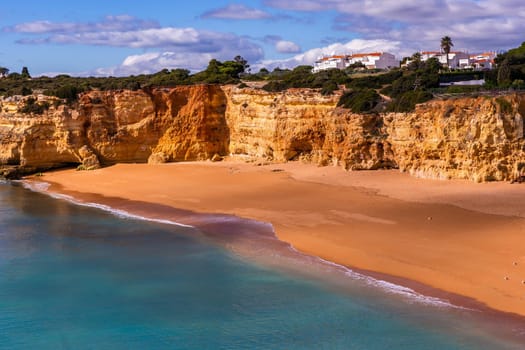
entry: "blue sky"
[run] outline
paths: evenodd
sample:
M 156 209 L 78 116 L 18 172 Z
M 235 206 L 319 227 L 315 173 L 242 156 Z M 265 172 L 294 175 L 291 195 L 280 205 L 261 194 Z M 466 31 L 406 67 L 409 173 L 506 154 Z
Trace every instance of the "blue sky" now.
M 420 50 L 439 50 L 439 39 L 447 34 L 453 39 L 454 49 L 475 52 L 491 50 L 504 50 L 518 46 L 525 40 L 525 2 L 521 0 L 395 0 L 327 0 L 323 1 L 303 0 L 205 0 L 181 1 L 159 0 L 139 1 L 93 0 L 80 2 L 56 0 L 26 0 L 5 2 L 0 13 L 0 65 L 18 73 L 25 65 L 33 75 L 65 73 L 75 75 L 124 75 L 155 72 L 165 68 L 185 68 L 195 71 L 205 68 L 210 59 L 228 60 L 239 54 L 246 58 L 255 70 L 264 67 L 291 67 L 301 64 L 310 64 L 322 54 L 380 51 L 392 52 L 400 58 Z

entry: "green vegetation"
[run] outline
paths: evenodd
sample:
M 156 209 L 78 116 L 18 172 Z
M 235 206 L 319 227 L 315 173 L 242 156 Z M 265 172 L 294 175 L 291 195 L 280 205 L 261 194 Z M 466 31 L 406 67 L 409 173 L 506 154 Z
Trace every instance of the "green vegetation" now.
M 36 99 L 32 97 L 28 97 L 24 105 L 20 110 L 20 112 L 28 114 L 35 114 L 40 115 L 44 113 L 45 111 L 49 109 L 50 105 L 48 102 L 37 102 L 37 100 Z
M 346 87 L 352 89 L 365 89 L 367 88 L 380 89 L 392 83 L 403 76 L 403 72 L 400 70 L 393 70 L 383 74 L 373 74 L 357 78 L 352 79 L 349 83 L 346 84 Z
M 82 92 L 93 90 L 147 89 L 156 86 L 168 87 L 203 83 L 210 84 L 236 84 L 240 87 L 247 87 L 242 81 L 265 81 L 263 89 L 272 92 L 282 91 L 291 88 L 307 88 L 318 89 L 324 95 L 332 94 L 343 86 L 348 90 L 340 102 L 340 106 L 359 112 L 377 111 L 380 105 L 380 93 L 390 96 L 394 101 L 406 92 L 434 87 L 438 81 L 437 76 L 430 67 L 434 67 L 434 62 L 426 63 L 416 62 L 405 71 L 397 69 L 387 72 L 362 72 L 362 65 L 357 64 L 344 70 L 334 69 L 312 73 L 312 66 L 298 66 L 292 70 L 276 68 L 271 72 L 264 68 L 254 74 L 246 73 L 250 66 L 242 57 L 238 56 L 232 60 L 223 62 L 212 59 L 205 70 L 194 74 L 184 69 L 162 70 L 154 74 L 123 77 L 87 77 L 83 78 L 66 75 L 59 75 L 53 78 L 45 77 L 30 78 L 29 72 L 26 67 L 20 73 L 11 73 L 5 78 L 0 79 L 0 95 L 6 96 L 19 95 L 29 95 L 36 92 L 58 97 L 68 104 L 74 103 Z M 48 107 L 35 102 L 23 107 L 29 113 L 40 114 Z M 409 107 L 427 98 L 427 94 L 416 94 L 419 98 L 413 98 L 413 93 L 409 99 L 405 98 L 401 101 L 410 101 Z M 403 110 L 408 109 L 405 102 L 393 104 Z
M 343 70 L 333 69 L 313 73 L 311 66 L 304 65 L 291 69 L 276 68 L 272 71 L 262 67 L 257 73 L 251 73 L 249 64 L 243 57 L 237 56 L 232 60 L 222 62 L 215 59 L 211 59 L 205 70 L 193 74 L 187 69 L 164 69 L 156 73 L 125 77 L 73 77 L 66 75 L 60 75 L 53 78 L 45 77 L 32 78 L 26 66 L 20 73 L 9 73 L 9 69 L 0 66 L 0 96 L 27 95 L 38 93 L 59 97 L 64 103 L 74 103 L 82 92 L 93 90 L 118 90 L 125 89 L 134 90 L 196 84 L 235 84 L 240 88 L 245 88 L 248 81 L 264 81 L 263 89 L 269 92 L 278 92 L 293 88 L 309 88 L 316 89 L 324 95 L 332 94 L 344 86 L 345 90 L 337 106 L 361 113 L 386 111 L 403 112 L 414 110 L 416 104 L 433 99 L 433 93 L 448 94 L 476 94 L 488 88 L 508 88 L 521 89 L 525 88 L 525 41 L 521 46 L 498 56 L 496 60 L 498 68 L 492 71 L 450 71 L 444 68 L 435 57 L 422 62 L 421 54 L 417 53 L 403 60 L 410 63 L 403 68 L 386 71 L 376 71 L 366 70 L 360 62 Z M 50 107 L 28 98 L 24 110 L 28 113 L 38 114 Z M 468 86 L 454 85 L 444 88 L 439 87 L 440 83 L 452 83 L 460 81 L 485 79 L 485 86 Z M 453 46 L 451 38 L 446 36 L 441 39 L 441 49 L 448 54 Z
M 381 111 L 383 107 L 390 111 L 411 111 L 417 103 L 424 102 L 432 98 L 432 94 L 427 90 L 439 87 L 439 73 L 441 66 L 436 58 L 423 62 L 416 60 L 405 70 L 397 69 L 386 72 L 381 72 L 356 75 L 355 69 L 361 69 L 360 64 L 345 70 L 331 69 L 312 74 L 312 66 L 299 66 L 292 70 L 286 70 L 276 69 L 272 72 L 263 72 L 268 83 L 263 87 L 264 90 L 272 92 L 282 91 L 291 88 L 312 88 L 319 89 L 324 94 L 331 94 L 344 84 L 347 90 L 340 99 L 338 106 L 348 108 L 357 113 Z M 391 98 L 392 102 L 386 106 L 380 103 L 382 99 L 380 93 Z
M 297 67 L 292 70 L 282 70 L 277 68 L 267 76 L 268 83 L 263 88 L 264 90 L 272 92 L 282 91 L 291 88 L 311 88 L 322 89 L 323 94 L 329 94 L 338 89 L 338 85 L 344 84 L 352 80 L 344 71 L 337 69 L 324 70 L 317 73 L 312 73 L 312 66 L 303 65 Z
M 247 65 L 246 61 L 239 56 L 238 56 L 232 61 L 227 61 L 223 62 L 213 59 L 210 61 L 208 67 L 203 71 L 195 74 L 189 79 L 191 83 L 227 84 L 239 83 L 240 79 L 240 75 L 246 71 Z
M 511 103 L 507 100 L 501 97 L 500 97 L 496 99 L 497 104 L 498 103 L 501 112 L 507 114 L 512 112 L 512 107 Z
M 22 69 L 21 76 L 22 79 L 28 79 L 32 77 L 30 75 L 27 67 L 23 67 Z
M 521 82 L 525 80 L 525 42 L 523 42 L 520 47 L 512 49 L 502 54 L 500 54 L 496 57 L 495 61 L 498 67 L 494 70 L 487 73 L 486 81 L 488 86 L 495 87 L 506 88 L 510 87 L 517 88 L 521 88 L 524 86 Z
M 441 72 L 439 75 L 440 83 L 447 83 L 463 81 L 472 80 L 476 80 L 485 79 L 485 77 L 487 72 L 481 71 L 468 71 L 460 70 L 458 71 Z
M 401 94 L 394 99 L 392 101 L 387 107 L 387 111 L 394 112 L 406 112 L 413 111 L 416 104 L 425 102 L 432 99 L 433 97 L 432 93 L 422 90 L 414 90 L 410 91 L 407 91 Z
M 184 69 L 162 70 L 154 74 L 147 74 L 124 77 L 72 77 L 68 75 L 59 75 L 52 78 L 44 76 L 32 79 L 26 66 L 21 73 L 12 73 L 7 75 L 9 69 L 0 67 L 0 76 L 8 75 L 0 80 L 0 96 L 28 95 L 38 91 L 50 96 L 54 96 L 64 99 L 69 103 L 74 102 L 77 98 L 79 93 L 92 90 L 119 90 L 124 89 L 137 90 L 154 86 L 163 86 L 168 87 L 202 83 L 219 84 L 240 83 L 240 78 L 250 66 L 240 55 L 229 61 L 221 62 L 217 60 L 211 60 L 208 66 L 204 71 L 191 75 L 189 70 Z
M 346 91 L 341 97 L 338 103 L 338 106 L 351 109 L 354 113 L 360 113 L 373 111 L 376 106 L 381 102 L 381 98 L 379 94 L 374 90 L 369 88 L 363 89 Z
M 77 99 L 78 97 L 78 93 L 83 92 L 76 87 L 76 86 L 68 84 L 61 86 L 53 90 L 48 90 L 47 93 L 49 95 L 58 97 L 64 99 L 69 103 L 71 103 Z
M 449 66 L 449 54 L 451 50 L 451 49 L 454 45 L 453 46 L 452 39 L 448 36 L 444 36 L 446 37 L 441 38 L 440 46 L 443 51 L 446 55 L 447 63 L 447 70 Z
M 483 87 L 478 85 L 451 85 L 446 88 L 444 92 L 450 94 L 470 94 L 478 92 L 481 92 L 483 89 Z
M 416 104 L 425 102 L 432 99 L 433 95 L 428 91 L 439 86 L 439 72 L 441 67 L 438 60 L 433 58 L 423 62 L 419 60 L 417 55 L 413 55 L 413 60 L 408 66 L 401 76 L 395 80 L 389 85 L 382 89 L 380 92 L 392 98 L 391 103 L 387 105 L 386 110 L 394 112 L 405 112 L 414 110 Z

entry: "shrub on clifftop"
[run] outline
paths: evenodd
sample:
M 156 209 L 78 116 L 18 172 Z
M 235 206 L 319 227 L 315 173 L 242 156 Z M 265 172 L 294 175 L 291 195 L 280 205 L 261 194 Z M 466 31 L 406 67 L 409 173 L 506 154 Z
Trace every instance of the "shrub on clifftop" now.
M 321 89 L 321 94 L 330 94 L 339 89 L 339 86 L 347 83 L 351 80 L 344 71 L 337 69 L 324 70 L 317 73 L 312 73 L 312 66 L 303 65 L 297 67 L 292 70 L 287 70 L 275 69 L 271 74 L 269 78 L 270 82 L 263 87 L 264 90 L 274 92 L 282 91 L 291 88 L 308 88 Z
M 40 115 L 44 113 L 45 111 L 49 109 L 50 105 L 48 102 L 37 102 L 36 98 L 30 97 L 25 101 L 25 102 L 23 107 L 19 109 L 19 112 L 29 114 L 35 114 Z
M 356 90 L 346 91 L 341 97 L 338 103 L 338 107 L 341 107 L 351 109 L 355 113 L 362 113 L 369 112 L 373 111 L 376 106 L 381 102 L 381 97 L 375 90 L 371 89 L 362 89 L 360 90 Z

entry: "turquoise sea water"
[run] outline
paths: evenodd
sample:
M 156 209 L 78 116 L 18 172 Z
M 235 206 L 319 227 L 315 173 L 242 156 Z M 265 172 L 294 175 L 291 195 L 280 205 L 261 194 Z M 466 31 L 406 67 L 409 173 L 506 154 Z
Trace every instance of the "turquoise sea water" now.
M 497 339 L 497 329 L 492 333 L 478 324 L 469 312 L 416 301 L 369 286 L 358 280 L 347 282 L 355 287 L 344 288 L 329 285 L 326 281 L 256 264 L 209 240 L 194 229 L 122 218 L 97 209 L 78 206 L 6 183 L 0 183 L 0 349 L 408 349 L 519 349 L 519 345 L 503 342 Z

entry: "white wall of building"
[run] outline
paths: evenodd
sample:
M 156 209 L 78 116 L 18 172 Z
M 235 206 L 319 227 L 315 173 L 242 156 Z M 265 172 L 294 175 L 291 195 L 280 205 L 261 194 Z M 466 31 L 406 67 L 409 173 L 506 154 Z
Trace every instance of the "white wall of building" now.
M 470 64 L 470 57 L 468 53 L 460 52 L 450 52 L 448 55 L 448 63 L 447 60 L 447 54 L 439 52 L 421 52 L 421 60 L 425 61 L 431 58 L 437 58 L 440 63 L 444 66 L 449 65 L 447 66 L 451 69 L 467 68 Z
M 398 68 L 400 64 L 400 61 L 396 59 L 394 55 L 389 53 L 383 53 L 380 57 L 375 63 L 377 69 L 385 69 Z
M 399 62 L 393 54 L 382 52 L 377 52 L 375 53 L 369 53 L 339 56 L 322 57 L 315 62 L 313 72 L 315 73 L 323 70 L 335 68 L 339 69 L 343 69 L 353 64 L 360 62 L 369 69 L 387 69 L 399 67 Z
M 324 57 L 320 59 L 315 62 L 313 71 L 314 73 L 318 72 L 322 70 L 333 69 L 342 69 L 346 68 L 346 57 L 344 56 L 331 56 L 329 57 Z

